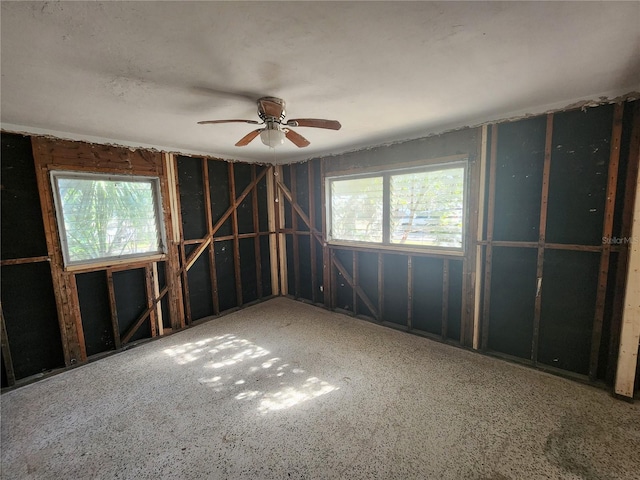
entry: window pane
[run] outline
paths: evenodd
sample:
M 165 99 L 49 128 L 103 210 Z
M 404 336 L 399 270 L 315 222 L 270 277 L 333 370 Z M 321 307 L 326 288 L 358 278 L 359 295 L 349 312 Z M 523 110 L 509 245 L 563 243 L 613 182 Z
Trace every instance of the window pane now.
M 372 177 L 368 178 L 341 180 L 335 180 L 331 182 L 331 231 L 330 235 L 331 239 L 373 242 L 382 242 L 382 217 L 383 185 L 382 177 Z
M 157 218 L 155 181 L 151 179 L 136 181 L 119 180 L 96 175 L 95 178 L 55 175 L 64 227 L 60 233 L 66 237 L 67 259 L 71 263 L 133 255 L 162 252 L 162 237 Z
M 420 245 L 462 248 L 464 168 L 451 168 L 451 169 L 396 175 L 391 176 L 390 189 L 391 242 L 397 244 Z

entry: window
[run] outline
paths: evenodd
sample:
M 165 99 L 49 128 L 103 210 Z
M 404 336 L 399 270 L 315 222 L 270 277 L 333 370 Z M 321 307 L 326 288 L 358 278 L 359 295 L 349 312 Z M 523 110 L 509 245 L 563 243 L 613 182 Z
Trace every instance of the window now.
M 427 168 L 392 171 L 353 177 L 333 177 L 327 179 L 327 190 L 329 197 L 329 241 L 367 242 L 399 247 L 404 246 L 432 247 L 444 249 L 463 250 L 466 162 L 457 162 L 452 164 L 434 166 Z
M 109 260 L 148 256 L 165 253 L 164 229 L 158 178 L 133 176 L 116 176 L 100 174 L 53 171 L 51 175 L 58 223 L 65 265 L 69 266 L 102 263 Z

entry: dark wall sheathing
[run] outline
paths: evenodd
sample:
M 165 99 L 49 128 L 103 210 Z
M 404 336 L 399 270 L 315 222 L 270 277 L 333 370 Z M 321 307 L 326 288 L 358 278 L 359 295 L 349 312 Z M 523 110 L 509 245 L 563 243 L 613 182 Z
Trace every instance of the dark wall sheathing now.
M 210 160 L 207 164 L 210 187 L 210 193 L 212 216 L 212 222 L 214 226 L 217 223 L 230 206 L 230 198 L 229 181 L 228 164 L 222 161 Z M 231 218 L 228 218 L 216 233 L 218 237 L 232 235 L 232 227 Z M 199 162 L 203 161 L 199 158 Z
M 189 285 L 189 294 L 190 308 L 192 319 L 200 319 L 214 314 L 213 299 L 212 294 L 213 288 L 211 280 L 211 276 L 208 251 L 198 258 L 188 271 L 187 274 Z
M 312 292 L 312 281 L 311 262 L 310 241 L 315 241 L 310 236 L 300 235 L 298 237 L 299 273 L 300 277 L 300 286 L 299 297 L 312 301 L 313 301 Z
M 49 264 L 44 262 L 3 266 L 0 270 L 2 290 L 2 306 L 16 380 L 49 370 L 65 366 L 56 307 Z
M 593 320 L 595 312 L 595 303 L 600 255 L 592 252 L 551 250 L 544 253 L 544 280 L 542 286 L 542 300 L 539 341 L 538 360 L 541 363 L 584 375 L 588 374 Z
M 353 298 L 353 289 L 337 268 L 336 271 L 336 285 L 335 283 L 336 292 L 337 308 L 338 308 L 352 312 L 354 311 Z M 335 257 L 352 279 L 353 277 L 353 252 L 339 249 L 340 250 L 335 250 Z
M 412 307 L 412 326 L 414 329 L 438 335 L 442 335 L 443 295 L 443 260 L 438 258 L 418 257 L 413 256 L 412 259 L 412 284 L 413 288 Z
M 114 291 L 116 302 L 119 331 L 121 337 L 125 334 L 147 308 L 147 304 L 145 286 L 145 270 L 141 268 L 114 272 L 113 277 Z M 135 333 L 131 338 L 130 342 L 146 338 L 150 338 L 151 334 L 149 317 L 144 323 Z
M 240 267 L 242 291 L 242 297 L 243 303 L 253 302 L 259 298 L 258 291 L 258 281 L 256 269 L 256 254 L 254 238 L 244 238 L 239 240 Z
M 260 236 L 260 250 L 261 272 L 261 276 L 263 296 L 266 297 L 272 295 L 273 291 L 271 283 L 271 273 L 270 244 L 268 236 Z
M 497 149 L 494 230 L 494 240 L 525 241 L 537 241 L 539 234 L 540 212 L 545 145 L 546 118 L 544 116 L 500 125 Z
M 43 256 L 47 256 L 47 249 L 35 170 L 30 137 L 20 135 L 1 133 L 0 171 L 2 186 L 0 193 L 0 201 L 2 205 L 0 223 L 0 252 L 3 260 Z
M 407 255 L 384 254 L 383 257 L 383 309 L 382 320 L 407 327 L 408 317 L 408 270 Z
M 490 303 L 488 345 L 489 349 L 525 359 L 530 359 L 532 346 L 534 315 L 536 293 L 537 249 L 503 247 L 494 247 L 492 263 L 491 288 L 492 293 Z
M 378 254 L 370 252 L 355 252 L 357 255 L 357 273 L 358 283 L 369 300 L 375 308 L 378 304 Z M 376 312 L 372 312 L 360 298 L 358 298 L 358 313 L 374 318 Z
M 555 114 L 554 118 L 547 223 L 547 242 L 583 245 L 601 245 L 609 161 L 613 114 L 613 104 L 585 110 L 577 110 Z
M 207 231 L 204 201 L 202 162 L 200 159 L 181 156 L 177 160 L 178 170 L 178 181 L 180 193 L 180 199 L 182 223 L 183 234 L 185 239 L 196 239 L 203 238 Z
M 264 178 L 258 183 L 257 188 L 258 213 L 259 227 L 260 232 L 269 232 L 268 215 L 267 190 L 267 181 L 266 177 L 262 177 Z M 264 167 L 260 167 L 257 172 L 258 176 L 259 175 Z
M 224 311 L 238 306 L 237 302 L 233 253 L 233 241 L 220 241 L 215 243 L 215 261 L 220 311 Z
M 112 324 L 106 271 L 95 271 L 76 275 L 76 279 L 86 350 L 88 356 L 116 349 Z
M 463 266 L 462 261 L 449 261 L 449 290 L 447 316 L 447 338 L 455 341 L 459 341 L 461 337 L 462 308 L 463 282 Z

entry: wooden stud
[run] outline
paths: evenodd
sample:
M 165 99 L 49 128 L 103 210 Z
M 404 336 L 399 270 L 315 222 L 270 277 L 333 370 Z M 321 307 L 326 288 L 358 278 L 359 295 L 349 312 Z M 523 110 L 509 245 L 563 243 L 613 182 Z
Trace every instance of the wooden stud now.
M 110 310 L 111 321 L 112 331 L 114 339 L 114 343 L 116 350 L 121 349 L 121 335 L 120 337 L 117 309 L 115 294 L 113 278 L 113 273 L 111 269 L 106 269 L 107 280 L 108 294 Z
M 443 281 L 442 298 L 442 302 L 441 335 L 443 340 L 447 339 L 448 329 L 448 321 L 449 299 L 449 260 L 445 259 L 443 261 Z
M 254 257 L 256 271 L 257 289 L 257 294 L 258 298 L 263 298 L 262 271 L 261 252 L 260 243 L 260 239 L 258 234 L 260 229 L 259 225 L 258 204 L 258 194 L 257 192 L 258 188 L 256 180 L 256 166 L 254 163 L 251 167 L 251 182 L 256 185 L 252 192 L 253 229 L 255 234 L 254 239 L 254 247 L 255 259 Z
M 13 386 L 16 380 L 14 370 L 7 332 L 6 325 L 1 303 L 0 304 L 0 349 L 1 349 L 7 377 L 7 382 L 8 386 Z
M 38 263 L 50 261 L 50 257 L 46 256 L 38 256 L 40 257 L 35 257 L 21 258 L 1 260 L 0 262 L 0 266 L 19 265 L 21 264 Z
M 553 145 L 553 123 L 554 119 L 553 112 L 547 115 L 545 139 L 545 149 L 543 169 L 541 201 L 539 225 L 539 237 L 537 251 L 537 262 L 536 285 L 533 326 L 532 340 L 530 357 L 533 363 L 537 363 L 539 332 L 542 298 L 541 291 L 543 279 L 544 256 L 546 239 L 546 229 L 548 204 L 550 173 L 552 149 Z
M 310 243 L 311 273 L 312 302 L 317 304 L 318 290 L 316 257 L 317 253 L 316 249 L 317 247 L 316 242 L 318 238 L 313 236 L 309 239 Z M 315 187 L 312 162 L 308 162 L 308 166 L 307 170 L 308 174 L 309 209 L 309 220 L 314 229 L 316 224 L 315 211 Z
M 292 240 L 292 244 L 294 264 L 294 294 L 295 298 L 299 298 L 300 294 L 300 264 L 299 249 L 298 228 L 298 224 L 296 212 L 292 210 L 292 227 L 293 231 Z M 299 206 L 297 199 L 296 171 L 297 167 L 293 164 L 289 166 L 290 170 L 291 192 L 291 203 Z
M 240 254 L 238 234 L 238 224 L 237 207 L 241 202 L 236 203 L 235 177 L 234 172 L 234 163 L 228 163 L 228 172 L 230 196 L 230 204 L 234 206 L 232 217 L 232 230 L 234 237 L 233 243 L 234 251 L 234 268 L 237 306 L 242 306 L 243 302 L 242 293 L 242 286 L 240 260 Z
M 610 153 L 608 171 L 608 181 L 607 185 L 602 238 L 611 238 L 613 230 L 615 203 L 617 190 L 618 173 L 622 132 L 622 125 L 624 109 L 624 103 L 617 103 L 614 108 Z M 611 248 L 611 242 L 604 242 L 600 260 L 595 312 L 592 331 L 589 374 L 590 380 L 595 381 L 597 377 L 605 307 Z
M 480 176 L 478 194 L 478 208 L 476 240 L 476 265 L 474 278 L 475 282 L 474 287 L 475 292 L 474 297 L 473 330 L 473 349 L 480 349 L 480 337 L 481 333 L 480 328 L 481 302 L 482 286 L 483 258 L 483 250 L 480 244 L 484 239 L 484 225 L 485 207 L 486 185 L 487 148 L 488 144 L 488 126 L 484 124 L 481 129 L 480 166 L 479 164 Z
M 278 244 L 277 221 L 279 206 L 275 200 L 275 181 L 274 177 L 275 167 L 271 166 L 264 170 L 268 171 L 267 184 L 267 204 L 268 224 L 269 232 L 275 232 L 269 234 L 270 265 L 271 279 L 271 289 L 273 295 L 280 295 L 279 282 L 279 262 L 278 257 L 279 251 Z
M 482 330 L 482 339 L 479 347 L 485 351 L 488 347 L 490 304 L 492 260 L 493 231 L 495 204 L 495 191 L 496 175 L 498 128 L 498 124 L 493 124 L 491 130 L 491 146 L 489 172 L 489 186 L 487 212 L 487 229 L 486 236 L 488 242 L 485 249 L 485 267 L 483 301 L 483 310 L 481 322 Z
M 325 188 L 326 182 L 326 161 L 323 157 L 320 161 L 321 176 L 320 183 L 322 191 L 321 200 L 321 207 L 322 219 L 321 217 L 322 231 L 321 237 L 319 240 L 322 245 L 323 271 L 323 296 L 325 307 L 330 308 L 331 291 L 330 272 L 331 268 L 330 263 L 330 250 L 326 239 L 328 238 L 327 223 L 327 202 L 328 200 Z
M 147 308 L 150 309 L 149 319 L 150 327 L 150 331 L 151 337 L 157 336 L 157 325 L 156 310 L 153 306 L 153 302 L 154 294 L 153 290 L 152 269 L 151 265 L 147 265 L 145 268 L 145 292 L 147 304 Z
M 152 290 L 153 294 L 153 298 L 158 298 L 160 289 L 159 287 L 158 266 L 157 262 L 152 263 L 152 282 L 153 286 Z M 160 302 L 156 305 L 155 313 L 157 324 L 157 331 L 159 336 L 162 336 L 164 333 L 163 316 L 162 305 Z
M 410 254 L 407 258 L 407 266 L 408 270 L 407 279 L 408 285 L 407 292 L 408 290 L 407 301 L 407 326 L 410 331 L 412 328 L 413 306 L 413 276 L 412 269 L 413 271 L 412 262 L 412 257 Z
M 213 241 L 213 221 L 211 199 L 211 185 L 209 176 L 208 159 L 202 158 L 203 188 L 204 206 L 207 229 L 207 238 L 212 239 L 208 243 L 207 247 L 209 274 L 211 285 L 211 295 L 213 310 L 215 315 L 219 314 L 219 305 L 216 270 L 215 263 L 215 253 Z M 186 268 L 189 269 L 194 263 L 187 264 Z
M 378 253 L 378 274 L 377 278 L 378 282 L 378 310 L 379 316 L 378 320 L 382 322 L 384 315 L 384 258 L 382 253 Z
M 628 261 L 627 279 L 622 320 L 615 386 L 614 392 L 618 395 L 630 398 L 633 397 L 636 372 L 638 361 L 638 346 L 640 342 L 640 241 L 636 240 L 640 238 L 640 178 L 637 178 L 635 189 L 635 202 L 631 235 L 634 240 L 630 246 Z M 638 153 L 636 152 L 636 158 L 630 161 L 638 162 Z
M 274 175 L 275 191 L 276 219 L 277 243 L 278 251 L 279 279 L 280 283 L 279 288 L 281 295 L 288 295 L 288 277 L 286 243 L 286 235 L 282 232 L 282 228 L 285 224 L 284 207 L 284 203 L 282 200 L 281 191 L 276 187 L 280 184 L 278 178 L 282 178 L 282 166 L 277 166 Z
M 634 102 L 633 107 L 631 138 L 627 168 L 625 173 L 624 202 L 622 208 L 622 226 L 621 233 L 623 238 L 631 238 L 634 212 L 634 202 L 636 193 L 636 183 L 638 179 L 640 163 L 640 102 Z M 618 256 L 615 283 L 609 347 L 609 359 L 606 378 L 607 383 L 613 384 L 615 380 L 618 355 L 619 355 L 620 337 L 628 265 L 629 243 L 622 245 Z

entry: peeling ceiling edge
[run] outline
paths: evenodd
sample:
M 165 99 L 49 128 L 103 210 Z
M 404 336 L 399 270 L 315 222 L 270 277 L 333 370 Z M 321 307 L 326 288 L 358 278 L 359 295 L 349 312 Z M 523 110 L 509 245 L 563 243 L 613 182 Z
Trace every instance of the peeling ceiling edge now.
M 482 120 L 473 120 L 464 125 L 460 126 L 452 125 L 448 127 L 446 126 L 439 130 L 425 133 L 421 135 L 407 137 L 402 139 L 392 140 L 374 145 L 362 146 L 326 155 L 319 156 L 299 161 L 302 162 L 318 158 L 331 158 L 362 151 L 366 151 L 393 146 L 412 141 L 438 136 L 457 131 L 474 128 L 478 128 L 484 125 L 502 123 L 507 123 L 537 116 L 579 109 L 585 110 L 589 108 L 607 104 L 638 100 L 640 99 L 640 85 L 637 90 L 633 90 L 620 95 L 616 93 L 605 95 L 598 95 L 596 100 L 593 96 L 589 96 L 587 99 L 575 100 L 568 104 L 560 102 L 541 107 L 539 109 L 526 109 L 505 115 L 507 116 L 486 119 Z M 292 163 L 298 163 L 295 159 Z
M 434 131 L 426 131 L 421 134 L 370 145 L 361 145 L 332 153 L 290 158 L 282 161 L 282 164 L 302 163 L 318 158 L 331 158 L 358 152 L 384 148 L 416 140 L 438 136 L 470 128 L 476 128 L 489 124 L 511 122 L 526 118 L 577 109 L 585 109 L 601 105 L 636 100 L 640 99 L 640 85 L 637 90 L 633 90 L 621 95 L 616 93 L 593 96 L 571 101 L 571 103 L 559 102 L 534 109 L 525 109 L 499 117 L 480 120 L 472 120 L 463 125 L 450 125 Z M 178 155 L 191 155 L 204 158 L 234 163 L 239 162 L 262 165 L 271 165 L 271 162 L 241 157 L 228 158 L 222 155 L 218 155 L 197 150 L 185 149 L 173 147 L 110 139 L 88 135 L 57 131 L 6 123 L 0 123 L 0 128 L 3 132 L 42 137 L 58 140 L 77 141 L 122 148 L 133 150 L 141 150 Z

